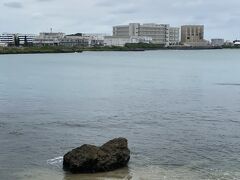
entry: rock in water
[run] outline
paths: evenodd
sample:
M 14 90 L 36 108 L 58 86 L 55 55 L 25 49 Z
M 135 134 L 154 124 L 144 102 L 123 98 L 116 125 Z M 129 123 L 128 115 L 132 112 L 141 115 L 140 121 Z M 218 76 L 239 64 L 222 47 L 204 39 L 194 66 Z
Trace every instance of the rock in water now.
M 118 138 L 111 140 L 100 147 L 95 146 L 91 145 L 84 145 L 69 152 L 64 156 L 63 165 L 65 169 L 70 171 L 73 173 L 88 173 L 103 172 L 110 171 L 126 166 L 130 159 L 130 151 L 128 147 L 128 143 L 127 139 L 123 138 Z

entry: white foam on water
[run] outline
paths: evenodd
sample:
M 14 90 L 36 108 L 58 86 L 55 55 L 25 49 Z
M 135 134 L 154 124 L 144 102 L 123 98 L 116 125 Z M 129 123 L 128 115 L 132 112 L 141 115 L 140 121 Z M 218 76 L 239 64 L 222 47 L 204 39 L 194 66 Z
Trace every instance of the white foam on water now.
M 54 164 L 63 162 L 63 158 L 64 157 L 60 156 L 52 159 L 47 160 L 47 163 L 53 165 Z
M 63 161 L 63 157 L 61 156 L 51 159 L 47 160 L 47 164 L 55 166 L 59 168 L 63 167 L 62 166 Z

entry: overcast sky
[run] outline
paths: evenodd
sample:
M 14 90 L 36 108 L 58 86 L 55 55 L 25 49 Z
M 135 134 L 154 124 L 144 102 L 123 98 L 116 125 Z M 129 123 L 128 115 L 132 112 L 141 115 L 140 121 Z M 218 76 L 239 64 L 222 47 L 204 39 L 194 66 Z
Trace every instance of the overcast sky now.
M 0 32 L 37 33 L 41 31 L 49 31 L 52 26 L 54 31 L 60 31 L 68 33 L 83 32 L 88 33 L 111 33 L 113 24 L 114 25 L 126 24 L 131 22 L 148 23 L 166 23 L 176 27 L 185 24 L 204 24 L 206 39 L 222 37 L 226 39 L 233 40 L 240 37 L 240 0 L 0 0 Z

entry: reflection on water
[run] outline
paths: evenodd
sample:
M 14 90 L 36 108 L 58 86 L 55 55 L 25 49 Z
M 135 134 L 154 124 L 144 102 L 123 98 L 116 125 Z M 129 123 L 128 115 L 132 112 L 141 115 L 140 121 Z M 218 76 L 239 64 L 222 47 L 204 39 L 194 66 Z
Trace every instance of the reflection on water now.
M 126 168 L 118 170 L 111 172 L 104 173 L 88 174 L 72 174 L 64 173 L 60 170 L 46 169 L 32 169 L 16 174 L 17 179 L 22 180 L 238 180 L 240 176 L 240 172 L 235 172 L 229 171 L 225 172 L 218 170 L 205 170 L 208 172 L 204 172 L 201 170 L 197 171 L 193 171 L 191 168 L 187 167 L 163 168 L 158 166 L 150 166 L 146 167 L 140 167 L 132 169 L 130 168 Z
M 63 171 L 62 167 L 62 163 L 63 157 L 58 157 L 51 159 L 47 160 L 49 167 L 45 169 L 30 169 L 24 170 L 20 173 L 15 174 L 15 177 L 20 180 L 49 180 L 47 179 L 56 180 L 230 180 L 238 180 L 240 176 L 240 171 L 236 170 L 236 171 L 225 171 L 217 169 L 201 168 L 202 164 L 206 164 L 206 160 L 196 161 L 184 166 L 178 165 L 172 165 L 171 167 L 166 165 L 159 166 L 155 165 L 142 166 L 138 167 L 131 167 L 131 162 L 129 167 L 124 168 L 110 172 L 99 173 L 93 174 L 72 174 L 68 172 Z
M 240 83 L 217 83 L 217 85 L 228 86 L 240 86 Z
M 128 168 L 124 168 L 124 169 L 117 170 L 112 172 L 105 173 L 89 174 L 78 175 L 66 174 L 65 175 L 63 179 L 66 180 L 77 180 L 81 179 L 86 180 L 92 179 L 93 180 L 111 180 L 109 179 L 117 180 L 121 179 L 125 180 L 129 180 L 132 179 Z
M 25 173 L 24 171 L 15 175 L 19 178 L 21 180 L 80 180 L 78 179 L 85 180 L 120 180 L 118 179 L 128 180 L 132 179 L 132 176 L 131 176 L 128 168 L 124 168 L 122 169 L 110 172 L 105 173 L 87 174 L 76 174 L 64 173 L 63 171 L 50 169 L 33 169 L 27 170 Z

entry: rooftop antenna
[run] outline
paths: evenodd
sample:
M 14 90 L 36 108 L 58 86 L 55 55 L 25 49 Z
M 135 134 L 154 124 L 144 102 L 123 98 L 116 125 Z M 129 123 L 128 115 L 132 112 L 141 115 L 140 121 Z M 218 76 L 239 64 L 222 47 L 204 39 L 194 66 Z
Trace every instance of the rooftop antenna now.
M 51 34 L 53 31 L 53 29 L 51 27 L 50 30 Z

